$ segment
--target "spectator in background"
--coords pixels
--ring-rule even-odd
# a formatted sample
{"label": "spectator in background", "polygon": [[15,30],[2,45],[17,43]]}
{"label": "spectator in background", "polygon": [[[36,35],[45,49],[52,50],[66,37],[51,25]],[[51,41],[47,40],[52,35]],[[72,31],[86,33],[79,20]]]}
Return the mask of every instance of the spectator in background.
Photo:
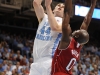
{"label": "spectator in background", "polygon": [[7,60],[6,55],[5,53],[2,53],[1,59],[3,60]]}
{"label": "spectator in background", "polygon": [[11,71],[9,66],[7,66],[6,75],[12,75],[12,71]]}
{"label": "spectator in background", "polygon": [[28,62],[28,60],[25,55],[24,56],[20,61],[20,65],[23,66],[27,66]]}
{"label": "spectator in background", "polygon": [[1,43],[0,44],[0,52],[3,52],[3,47]]}
{"label": "spectator in background", "polygon": [[3,60],[2,65],[3,68],[6,72],[7,66],[7,60]]}
{"label": "spectator in background", "polygon": [[20,63],[20,61],[23,57],[20,52],[20,50],[18,50],[16,56],[15,56],[17,61],[19,61]]}
{"label": "spectator in background", "polygon": [[21,49],[22,50],[24,46],[25,45],[23,45],[21,40],[18,40],[18,42],[17,47]]}
{"label": "spectator in background", "polygon": [[0,63],[0,72],[3,72],[4,70],[2,63]]}

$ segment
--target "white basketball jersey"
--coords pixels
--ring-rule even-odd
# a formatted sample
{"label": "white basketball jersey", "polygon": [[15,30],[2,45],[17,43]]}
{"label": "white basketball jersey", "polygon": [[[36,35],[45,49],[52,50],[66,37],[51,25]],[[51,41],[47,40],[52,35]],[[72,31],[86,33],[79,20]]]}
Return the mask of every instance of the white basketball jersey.
{"label": "white basketball jersey", "polygon": [[[56,32],[51,30],[50,25],[48,21],[48,17],[45,13],[45,15],[43,19],[38,28],[34,42],[33,50],[33,54],[34,62],[35,62],[44,58],[52,58],[53,55],[58,45],[59,41],[61,38],[61,33]],[[59,24],[62,24],[62,18],[58,17],[55,17],[55,18]]]}

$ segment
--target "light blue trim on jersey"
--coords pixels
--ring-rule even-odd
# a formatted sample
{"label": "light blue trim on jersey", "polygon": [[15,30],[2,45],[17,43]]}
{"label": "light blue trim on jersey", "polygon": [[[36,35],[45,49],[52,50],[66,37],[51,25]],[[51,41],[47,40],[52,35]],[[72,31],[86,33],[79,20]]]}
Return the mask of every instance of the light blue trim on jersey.
{"label": "light blue trim on jersey", "polygon": [[57,38],[54,43],[52,50],[52,58],[54,55],[55,51],[58,46],[58,44],[61,39],[62,34],[60,33],[59,33]]}

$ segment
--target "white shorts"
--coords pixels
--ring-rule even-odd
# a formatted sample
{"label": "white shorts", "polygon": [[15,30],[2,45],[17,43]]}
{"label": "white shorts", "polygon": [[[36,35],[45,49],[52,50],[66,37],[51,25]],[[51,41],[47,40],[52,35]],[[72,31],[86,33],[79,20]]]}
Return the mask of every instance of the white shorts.
{"label": "white shorts", "polygon": [[41,62],[42,61],[36,62],[31,64],[30,73],[29,75],[50,75],[51,71],[51,69],[52,59],[48,59],[50,60],[46,60]]}

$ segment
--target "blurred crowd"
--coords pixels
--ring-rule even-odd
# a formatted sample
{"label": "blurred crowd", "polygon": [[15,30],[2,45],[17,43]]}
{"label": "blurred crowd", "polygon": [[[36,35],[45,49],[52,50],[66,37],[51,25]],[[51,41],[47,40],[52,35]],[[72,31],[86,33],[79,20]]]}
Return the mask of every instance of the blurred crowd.
{"label": "blurred crowd", "polygon": [[33,61],[32,53],[33,49],[32,51],[33,46],[33,42],[34,38],[33,40],[32,38],[28,36],[28,37],[23,35],[23,37],[20,33],[20,35],[7,33],[7,32],[4,31],[0,33],[0,75],[28,75],[29,73],[30,65]]}
{"label": "blurred crowd", "polygon": [[[1,31],[0,34],[0,75],[27,75],[29,74],[30,66],[31,63],[34,62],[33,56],[32,51],[33,53],[33,47],[34,37],[30,37],[28,34],[27,36],[23,34],[12,34],[9,32]],[[98,45],[92,41],[85,45],[81,51],[81,53],[80,60],[74,65],[73,70],[73,75],[100,75],[100,48],[96,46]]]}

